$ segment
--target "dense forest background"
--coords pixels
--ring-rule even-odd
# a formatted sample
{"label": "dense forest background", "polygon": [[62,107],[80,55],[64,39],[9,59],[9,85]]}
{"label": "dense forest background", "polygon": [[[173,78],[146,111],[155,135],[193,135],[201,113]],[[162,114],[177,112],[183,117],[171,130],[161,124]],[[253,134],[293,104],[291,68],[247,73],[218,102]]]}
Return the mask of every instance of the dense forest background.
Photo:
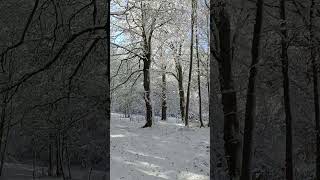
{"label": "dense forest background", "polygon": [[[294,0],[290,1],[281,0],[277,1],[259,0],[255,1],[235,1],[231,3],[227,1],[211,1],[210,8],[211,15],[210,50],[211,55],[210,68],[211,73],[210,98],[210,118],[216,125],[211,128],[211,155],[216,158],[211,161],[211,178],[220,176],[225,177],[225,167],[229,168],[228,172],[232,179],[319,179],[319,99],[318,95],[319,25],[319,2],[311,0],[307,1]],[[219,115],[214,111],[216,107],[224,113],[224,118],[214,118]],[[214,103],[219,102],[220,96],[222,105]],[[220,84],[213,80],[220,80]]]}

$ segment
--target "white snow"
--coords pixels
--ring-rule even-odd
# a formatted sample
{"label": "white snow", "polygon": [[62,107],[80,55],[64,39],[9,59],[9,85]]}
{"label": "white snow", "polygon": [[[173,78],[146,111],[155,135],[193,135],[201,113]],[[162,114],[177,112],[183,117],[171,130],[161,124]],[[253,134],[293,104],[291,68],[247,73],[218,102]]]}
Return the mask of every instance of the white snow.
{"label": "white snow", "polygon": [[118,114],[112,114],[111,127],[111,179],[114,180],[209,180],[209,128],[190,127],[186,127],[177,120],[171,117],[167,122],[160,121],[156,121],[152,128],[140,128],[145,124],[143,116],[135,116],[133,119],[123,118]]}

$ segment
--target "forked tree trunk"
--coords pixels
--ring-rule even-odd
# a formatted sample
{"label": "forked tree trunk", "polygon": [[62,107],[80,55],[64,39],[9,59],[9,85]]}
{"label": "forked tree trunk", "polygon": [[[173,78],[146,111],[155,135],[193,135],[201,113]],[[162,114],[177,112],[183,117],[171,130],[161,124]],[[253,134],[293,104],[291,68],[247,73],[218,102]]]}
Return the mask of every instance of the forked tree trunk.
{"label": "forked tree trunk", "polygon": [[253,38],[251,52],[252,62],[251,62],[249,79],[247,91],[246,106],[245,117],[244,138],[243,149],[241,178],[241,180],[251,180],[252,175],[251,174],[252,150],[253,152],[253,134],[255,121],[256,107],[256,94],[255,96],[256,91],[255,87],[257,71],[257,65],[259,61],[260,38],[261,34],[263,14],[263,0],[258,0],[256,4],[256,21],[254,27]]}
{"label": "forked tree trunk", "polygon": [[284,103],[285,113],[286,135],[286,153],[285,158],[286,176],[286,180],[293,180],[293,170],[292,149],[292,117],[290,103],[290,91],[289,86],[288,65],[288,55],[287,51],[288,45],[288,39],[286,21],[286,7],[285,0],[280,0],[280,17],[282,22],[281,25],[281,55],[282,69],[283,81]]}

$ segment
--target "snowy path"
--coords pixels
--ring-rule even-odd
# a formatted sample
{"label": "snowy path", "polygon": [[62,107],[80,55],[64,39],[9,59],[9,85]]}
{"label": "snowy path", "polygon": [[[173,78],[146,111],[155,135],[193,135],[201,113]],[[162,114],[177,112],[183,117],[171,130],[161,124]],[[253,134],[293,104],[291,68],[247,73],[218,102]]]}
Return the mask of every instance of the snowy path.
{"label": "snowy path", "polygon": [[174,122],[157,122],[152,128],[140,129],[144,122],[140,117],[140,122],[135,120],[131,121],[125,118],[120,118],[119,114],[112,114],[111,129],[111,179],[114,180],[208,180],[209,168],[209,128],[186,128],[182,125]]}

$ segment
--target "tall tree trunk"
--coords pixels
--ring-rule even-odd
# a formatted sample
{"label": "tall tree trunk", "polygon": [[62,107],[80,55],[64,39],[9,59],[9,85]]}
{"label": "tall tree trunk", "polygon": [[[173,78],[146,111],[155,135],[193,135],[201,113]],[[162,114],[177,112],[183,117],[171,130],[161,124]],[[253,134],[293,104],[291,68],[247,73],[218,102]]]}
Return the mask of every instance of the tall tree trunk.
{"label": "tall tree trunk", "polygon": [[[2,108],[1,108],[0,129],[0,152],[2,151],[4,143],[3,144],[4,135],[5,127],[4,129],[6,118],[7,105],[8,93],[10,92],[6,92],[3,96],[2,105],[1,103]],[[1,168],[0,175],[1,177],[2,175],[2,170]],[[1,166],[3,166],[2,163]]]}
{"label": "tall tree trunk", "polygon": [[64,170],[64,155],[63,150],[64,152],[64,145],[63,136],[60,132],[59,135],[59,152],[60,156],[59,154],[60,160],[59,159],[60,165],[60,171],[63,178],[63,180],[67,179],[66,178]]}
{"label": "tall tree trunk", "polygon": [[[6,92],[3,96],[3,100],[1,105],[2,105],[1,115],[0,130],[0,152],[5,151],[6,147],[3,146],[7,146],[3,143],[4,135],[5,127],[4,129],[6,119],[7,103],[8,105],[7,101],[9,92]],[[0,176],[2,176],[2,171],[3,163],[1,160],[0,172]],[[1,159],[3,158],[1,153]]]}
{"label": "tall tree trunk", "polygon": [[[3,149],[1,153],[1,157],[0,172],[0,177],[2,174],[3,169],[4,165],[4,162],[5,160],[7,147],[8,141],[9,136],[11,128],[10,123],[11,125],[12,116],[9,120],[7,127],[7,129],[5,139],[4,145]],[[12,107],[11,110],[12,111]],[[10,113],[12,114],[12,112]]]}
{"label": "tall tree trunk", "polygon": [[162,70],[163,71],[162,74],[162,89],[161,102],[162,100],[161,107],[161,120],[167,120],[167,102],[166,98],[167,99],[166,95],[167,91],[166,84],[166,67],[164,64]]}
{"label": "tall tree trunk", "polygon": [[[210,49],[211,49],[215,47],[213,47],[211,48],[211,43],[212,45],[216,44],[213,42],[214,38],[213,36],[212,38],[212,43],[211,40],[211,33],[214,33],[214,26],[213,26],[209,23],[211,23],[211,18],[213,18],[213,16],[211,16],[211,9],[210,7],[210,12],[208,16],[207,17],[207,22],[208,32],[207,37],[208,41],[207,48],[208,53],[207,66],[207,88],[209,103],[210,104],[212,104],[212,108],[213,106],[214,100],[212,99],[211,98],[210,90],[211,86],[211,81],[213,81],[213,71],[211,73],[211,69],[213,70],[213,63],[210,62],[214,60],[215,60],[213,56],[211,58]],[[209,104],[209,118],[208,125],[206,126],[210,127],[211,122],[210,113],[212,114],[214,110],[211,113],[210,109],[210,105]],[[211,134],[211,127],[210,129],[210,134]],[[213,24],[215,22],[213,21],[212,21]],[[210,135],[210,139],[211,139],[211,135]],[[208,6],[211,6],[211,2],[210,5]],[[212,28],[210,27],[212,26]],[[212,75],[212,79],[211,77]],[[213,119],[213,116],[212,117]]]}
{"label": "tall tree trunk", "polygon": [[[1,155],[0,170],[0,177],[2,176],[2,172],[3,170],[6,153],[9,135],[11,130],[11,122],[13,118],[13,103],[9,96],[10,91],[6,91],[4,96],[3,103],[1,118],[1,127],[0,146]],[[7,130],[3,143],[3,135],[5,131],[4,127],[6,119],[7,118],[8,118],[7,126]],[[11,84],[12,77],[12,73],[10,71],[8,75],[9,84]],[[7,117],[7,112],[8,105],[10,102],[10,115],[11,116]]]}
{"label": "tall tree trunk", "polygon": [[200,64],[199,47],[198,31],[197,16],[196,18],[196,24],[195,22],[196,26],[196,49],[197,65],[197,73],[198,85],[199,107],[199,114],[200,128],[204,126],[202,118],[202,105],[201,88],[201,81]]}
{"label": "tall tree trunk", "polygon": [[179,97],[179,101],[181,117],[181,120],[184,121],[185,113],[185,99],[184,95],[183,80],[183,71],[182,66],[180,62],[180,58],[182,53],[182,44],[180,44],[178,51],[178,55],[175,59],[175,67],[177,74],[178,87]]}
{"label": "tall tree trunk", "polygon": [[3,168],[6,155],[7,151],[7,149],[8,141],[11,129],[11,122],[13,118],[13,113],[12,102],[11,100],[10,110],[11,108],[10,112],[10,116],[9,121],[7,127],[7,132],[5,138],[4,145],[1,156],[0,174],[1,177],[2,173]]}
{"label": "tall tree trunk", "polygon": [[61,160],[60,155],[60,143],[59,136],[57,133],[56,140],[56,176],[58,176],[58,177],[62,175],[61,169],[61,165],[60,160]]}
{"label": "tall tree trunk", "polygon": [[262,26],[263,12],[263,0],[258,0],[256,4],[257,9],[256,10],[256,23],[255,21],[253,36],[251,52],[252,62],[251,62],[249,79],[247,91],[246,105],[245,118],[244,137],[242,162],[241,180],[251,180],[251,164],[252,160],[253,142],[252,143],[253,138],[253,134],[255,122],[256,104],[255,87],[257,71],[257,66],[259,59],[260,39]]}
{"label": "tall tree trunk", "polygon": [[293,180],[293,170],[292,149],[292,117],[290,105],[290,92],[289,87],[288,66],[288,53],[287,55],[288,41],[287,30],[286,23],[285,0],[280,0],[280,17],[282,22],[281,27],[281,56],[282,68],[283,80],[284,102],[285,113],[286,135],[286,153],[285,157],[286,177],[287,180]]}
{"label": "tall tree trunk", "polygon": [[53,169],[53,165],[52,158],[53,160],[52,155],[52,145],[50,141],[48,148],[49,163],[48,164],[48,176],[52,176]]}
{"label": "tall tree trunk", "polygon": [[107,58],[106,65],[107,67],[105,77],[106,75],[106,84],[107,86],[106,91],[106,95],[105,114],[106,121],[105,130],[105,165],[104,180],[110,180],[110,131],[111,111],[111,101],[110,86],[111,82],[110,69],[110,23],[110,6],[111,0],[106,0],[107,17],[106,20],[106,35],[107,39],[106,48],[106,54]]}
{"label": "tall tree trunk", "polygon": [[315,13],[315,1],[311,0],[310,13],[310,22],[309,26],[310,40],[311,60],[312,64],[313,76],[313,83],[314,103],[315,128],[316,136],[316,179],[320,179],[320,128],[319,126],[320,122],[319,105],[319,101],[318,82],[318,69],[316,59],[316,52],[314,40],[315,39],[314,34],[313,22]]}
{"label": "tall tree trunk", "polygon": [[142,127],[144,128],[153,126],[152,125],[152,111],[151,96],[150,79],[150,74],[151,62],[150,58],[144,60],[144,64],[143,73],[144,77],[143,81],[144,89],[144,97],[146,109],[146,124]]}
{"label": "tall tree trunk", "polygon": [[209,121],[208,126],[210,126],[210,180],[215,180],[215,158],[214,158],[216,155],[214,150],[215,146],[214,147],[215,141],[215,135],[214,137],[215,130],[213,124],[213,123],[215,119],[214,112],[215,112],[214,107],[215,100],[214,97],[215,95],[213,89],[214,91],[214,62],[216,59],[213,52],[215,48],[215,27],[214,22],[215,24],[214,15],[215,17],[214,8],[215,5],[213,1],[210,1],[210,11],[209,36],[208,40],[209,42],[209,49],[210,51],[208,52],[209,56],[210,63],[209,64],[210,72],[210,76],[208,84],[209,86]]}
{"label": "tall tree trunk", "polygon": [[184,120],[185,116],[185,98],[183,84],[183,78],[182,67],[180,67],[178,71],[179,71],[179,76],[178,74],[179,79],[178,81],[179,95],[180,105],[181,119]]}
{"label": "tall tree trunk", "polygon": [[[222,95],[222,101],[224,117],[224,139],[225,157],[227,161],[230,179],[234,180],[238,180],[240,177],[240,167],[241,147],[240,130],[239,121],[237,115],[237,95],[234,86],[232,75],[232,69],[231,42],[231,34],[230,19],[229,14],[227,10],[226,3],[222,0],[218,1],[214,1],[214,5],[212,4],[211,8],[216,10],[214,16],[217,29],[217,38],[215,39],[217,42],[217,48],[219,56],[217,56],[219,71],[220,88]],[[214,50],[210,50],[211,54],[215,53]]]}
{"label": "tall tree trunk", "polygon": [[181,62],[176,62],[176,66],[178,81],[179,98],[180,105],[181,119],[184,120],[185,114],[185,101],[183,83],[183,72],[182,67],[180,63]]}
{"label": "tall tree trunk", "polygon": [[194,30],[195,19],[196,9],[196,0],[192,0],[192,6],[191,23],[191,35],[190,52],[190,63],[189,72],[187,88],[186,106],[185,121],[185,126],[188,126],[189,105],[190,97],[190,90],[192,75],[193,57],[193,48]]}
{"label": "tall tree trunk", "polygon": [[143,61],[143,77],[144,95],[146,114],[145,119],[146,117],[146,123],[142,128],[150,127],[152,126],[153,118],[152,104],[151,97],[151,92],[150,75],[152,59],[151,60],[152,54],[152,38],[155,26],[155,21],[152,21],[152,24],[150,28],[146,27],[147,25],[146,26],[148,20],[146,18],[147,14],[146,14],[145,10],[146,6],[145,5],[142,1],[140,2],[141,6],[141,11],[142,31],[143,47],[144,57],[140,59]]}
{"label": "tall tree trunk", "polygon": [[127,98],[127,102],[125,106],[125,118],[130,118],[131,113],[130,110],[130,101],[129,97],[130,99],[129,95]]}
{"label": "tall tree trunk", "polygon": [[33,179],[34,180],[35,180],[36,176],[36,152],[33,148],[33,177],[32,175]]}
{"label": "tall tree trunk", "polygon": [[72,179],[71,169],[70,158],[69,147],[68,146],[70,145],[66,144],[65,150],[66,154],[67,165],[68,169],[68,178],[71,179]]}

